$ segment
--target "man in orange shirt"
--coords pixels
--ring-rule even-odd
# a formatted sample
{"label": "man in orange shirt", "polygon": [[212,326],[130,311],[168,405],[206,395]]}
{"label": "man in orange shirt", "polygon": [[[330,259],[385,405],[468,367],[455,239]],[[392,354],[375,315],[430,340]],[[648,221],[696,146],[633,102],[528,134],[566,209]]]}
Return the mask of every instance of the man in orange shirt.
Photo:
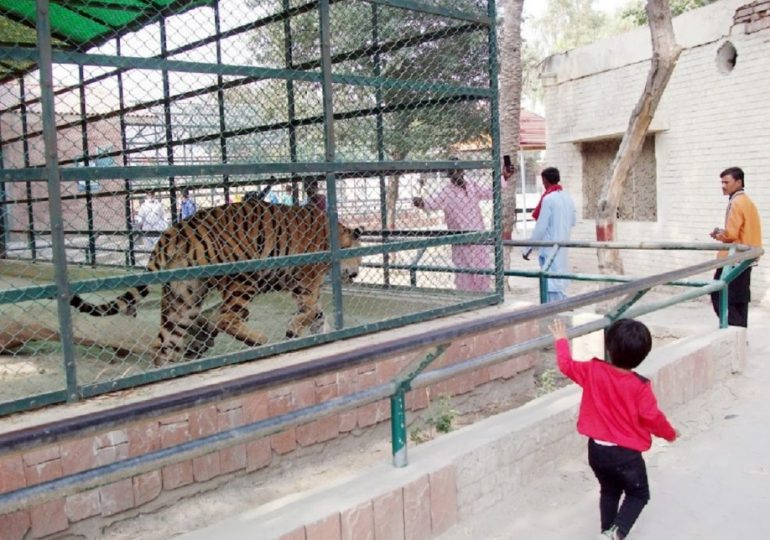
{"label": "man in orange shirt", "polygon": [[[759,214],[755,205],[744,191],[744,171],[738,167],[732,167],[723,171],[720,175],[723,194],[729,196],[729,200],[725,216],[725,228],[716,228],[709,234],[713,239],[726,243],[734,243],[757,247],[762,247],[761,226]],[[728,325],[746,327],[748,315],[748,305],[750,301],[750,283],[751,267],[748,267],[728,285]],[[717,315],[719,314],[719,292],[711,293],[712,304]],[[716,271],[714,278],[719,279],[723,271],[719,267]],[[727,251],[721,251],[718,256],[722,259],[727,255]]]}

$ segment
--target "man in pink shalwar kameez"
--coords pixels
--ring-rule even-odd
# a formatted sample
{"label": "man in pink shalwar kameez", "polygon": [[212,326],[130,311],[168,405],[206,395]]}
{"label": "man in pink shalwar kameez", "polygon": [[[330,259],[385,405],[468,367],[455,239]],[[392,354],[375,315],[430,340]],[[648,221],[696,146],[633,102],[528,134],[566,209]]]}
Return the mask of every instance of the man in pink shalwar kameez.
{"label": "man in pink shalwar kameez", "polygon": [[[479,201],[492,199],[493,191],[491,186],[483,186],[475,182],[465,180],[463,170],[451,170],[449,175],[451,182],[425,199],[418,197],[413,198],[413,205],[428,211],[443,210],[447,230],[484,230],[483,216],[479,205]],[[490,246],[478,245],[452,245],[452,262],[456,268],[468,268],[491,269]],[[456,273],[455,278],[456,289],[466,291],[490,291],[491,275]],[[506,180],[512,173],[505,169],[504,176]]]}

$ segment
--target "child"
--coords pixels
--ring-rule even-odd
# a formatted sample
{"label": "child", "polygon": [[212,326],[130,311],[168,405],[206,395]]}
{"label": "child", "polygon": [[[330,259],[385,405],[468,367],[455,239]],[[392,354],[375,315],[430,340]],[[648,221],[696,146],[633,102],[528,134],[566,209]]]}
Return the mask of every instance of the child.
{"label": "child", "polygon": [[[609,357],[607,362],[595,358],[587,362],[577,362],[572,359],[564,323],[557,319],[549,327],[554,338],[559,370],[583,388],[577,425],[578,432],[588,437],[588,461],[600,484],[600,508],[602,539],[622,540],[626,537],[649,499],[649,489],[645,464],[641,453],[651,447],[651,434],[674,442],[677,434],[657,405],[650,381],[631,370],[641,364],[651,349],[652,343],[650,332],[643,323],[629,319],[616,320],[607,330],[605,336],[605,348]],[[620,498],[624,494],[623,504],[619,506]]]}

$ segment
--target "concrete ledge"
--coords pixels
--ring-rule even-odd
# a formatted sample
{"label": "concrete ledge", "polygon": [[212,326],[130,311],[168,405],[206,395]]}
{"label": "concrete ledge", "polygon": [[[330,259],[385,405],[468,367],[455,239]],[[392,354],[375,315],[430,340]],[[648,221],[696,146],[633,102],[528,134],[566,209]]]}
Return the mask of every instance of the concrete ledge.
{"label": "concrete ledge", "polygon": [[[581,389],[572,384],[509,412],[500,414],[411,449],[409,466],[400,470],[384,462],[356,476],[340,480],[337,485],[280,499],[247,513],[181,537],[189,540],[215,538],[250,538],[291,540],[382,539],[423,539],[437,536],[459,521],[505,500],[514,509],[518,499],[526,497],[525,487],[554,462],[581,452],[586,441],[576,433],[575,424]],[[679,406],[706,392],[744,367],[746,359],[746,330],[733,327],[703,335],[691,336],[653,351],[639,372],[652,379],[661,406],[670,415]]]}

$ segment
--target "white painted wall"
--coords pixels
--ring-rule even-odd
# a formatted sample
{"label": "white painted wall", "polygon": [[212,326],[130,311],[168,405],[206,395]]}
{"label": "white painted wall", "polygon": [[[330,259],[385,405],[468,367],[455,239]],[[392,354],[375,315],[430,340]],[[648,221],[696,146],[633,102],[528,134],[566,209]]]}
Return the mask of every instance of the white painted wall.
{"label": "white painted wall", "polygon": [[[657,222],[619,222],[618,239],[624,241],[709,241],[708,232],[723,222],[726,199],[721,193],[719,172],[730,166],[742,166],[746,175],[746,191],[757,205],[762,216],[766,251],[770,243],[770,61],[770,29],[745,34],[744,24],[733,25],[735,9],[750,3],[745,0],[724,0],[675,18],[674,25],[678,43],[685,46],[650,128],[656,133],[658,215]],[[642,28],[549,58],[544,65],[543,76],[546,87],[547,148],[545,164],[561,169],[563,185],[573,194],[578,212],[582,214],[582,163],[578,141],[622,135],[646,80],[651,47],[648,29]],[[627,274],[643,275],[701,261],[713,255],[706,253],[628,252],[623,255]],[[770,304],[770,263],[754,269],[752,284],[754,300]],[[718,48],[728,39],[739,52],[734,70],[726,75],[719,72],[716,61]],[[571,262],[575,271],[596,272],[596,256],[592,250],[571,250]],[[591,240],[595,237],[593,216],[580,216],[573,239]]]}

